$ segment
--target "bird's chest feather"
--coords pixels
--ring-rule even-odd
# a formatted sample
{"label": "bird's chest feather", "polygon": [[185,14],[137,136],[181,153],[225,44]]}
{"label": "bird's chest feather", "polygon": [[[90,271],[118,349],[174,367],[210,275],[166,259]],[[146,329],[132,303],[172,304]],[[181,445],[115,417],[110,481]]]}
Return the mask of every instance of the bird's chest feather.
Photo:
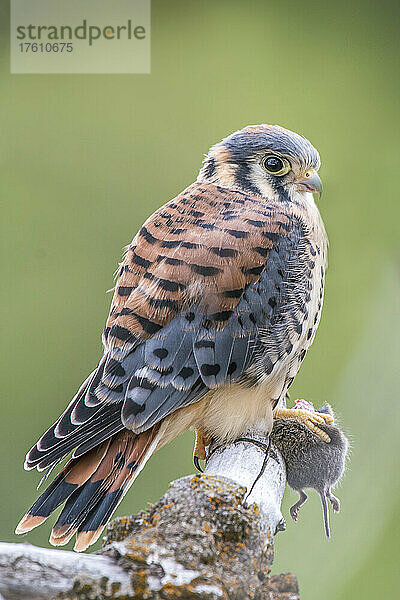
{"label": "bird's chest feather", "polygon": [[297,372],[313,339],[320,320],[323,299],[325,274],[327,259],[327,240],[325,230],[317,208],[311,200],[309,204],[294,211],[293,220],[293,233],[283,241],[279,248],[272,250],[276,255],[267,267],[264,277],[269,282],[274,310],[270,317],[265,320],[265,326],[260,333],[258,341],[258,351],[249,371],[258,378],[259,384],[267,388],[272,400],[277,401],[283,397]]}

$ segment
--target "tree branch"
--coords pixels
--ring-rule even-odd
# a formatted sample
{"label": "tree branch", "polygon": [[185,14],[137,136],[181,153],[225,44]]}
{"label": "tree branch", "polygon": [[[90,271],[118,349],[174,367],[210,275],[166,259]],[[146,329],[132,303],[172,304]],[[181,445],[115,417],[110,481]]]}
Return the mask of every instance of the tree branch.
{"label": "tree branch", "polygon": [[[242,436],[254,442],[244,441],[237,441],[233,444],[218,448],[212,445],[205,469],[205,474],[226,477],[236,482],[251,492],[246,498],[246,502],[249,506],[254,503],[258,505],[260,512],[268,527],[274,535],[285,528],[285,523],[280,508],[285,487],[286,479],[285,465],[280,453],[273,445],[269,446],[269,441],[265,434],[261,423],[259,428],[250,429]],[[256,444],[261,443],[265,448],[269,448],[267,464],[263,465],[266,451]],[[257,479],[263,466],[265,466],[264,472],[252,489],[254,483]]]}
{"label": "tree branch", "polygon": [[[285,485],[285,468],[279,453],[271,446],[266,468],[248,498],[246,488],[250,489],[264,463],[265,451],[252,443],[243,440],[222,448],[212,449],[206,464],[205,474],[185,477],[173,482],[163,497],[154,505],[135,516],[116,519],[108,526],[106,540],[100,554],[82,555],[67,551],[41,549],[25,544],[0,544],[0,591],[7,600],[47,600],[56,596],[69,600],[144,599],[165,600],[175,598],[183,600],[241,600],[248,599],[294,600],[299,599],[296,578],[290,575],[269,576],[273,558],[273,535],[283,524],[280,506]],[[245,434],[257,443],[268,444],[268,439],[259,431],[250,431]]]}
{"label": "tree branch", "polygon": [[79,554],[68,551],[40,548],[26,543],[0,543],[0,591],[7,600],[47,600],[54,597],[58,593],[71,589],[74,578],[79,574],[96,579],[107,577],[110,582],[120,582],[121,590],[131,591],[128,573],[114,561],[108,557],[94,554]]}

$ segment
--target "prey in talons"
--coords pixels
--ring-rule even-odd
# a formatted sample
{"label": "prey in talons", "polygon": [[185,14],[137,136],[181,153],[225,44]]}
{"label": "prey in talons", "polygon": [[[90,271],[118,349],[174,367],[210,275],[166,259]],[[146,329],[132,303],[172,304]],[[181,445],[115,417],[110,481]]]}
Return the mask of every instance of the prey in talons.
{"label": "prey in talons", "polygon": [[322,413],[315,410],[313,405],[302,399],[300,400],[296,400],[296,404],[295,408],[279,408],[275,409],[273,415],[275,419],[295,419],[302,423],[311,431],[320,437],[325,443],[330,443],[331,439],[327,433],[321,429],[318,425],[329,425],[333,423],[334,419],[332,415],[328,413]]}

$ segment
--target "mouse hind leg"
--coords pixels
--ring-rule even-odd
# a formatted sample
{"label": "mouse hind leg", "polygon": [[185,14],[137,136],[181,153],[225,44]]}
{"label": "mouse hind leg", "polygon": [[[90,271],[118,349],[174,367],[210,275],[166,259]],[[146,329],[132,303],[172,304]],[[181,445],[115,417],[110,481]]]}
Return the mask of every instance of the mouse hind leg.
{"label": "mouse hind leg", "polygon": [[302,489],[298,491],[299,495],[299,499],[290,509],[290,514],[292,518],[295,522],[298,520],[298,513],[301,506],[306,502],[308,497],[306,493],[305,493],[303,489]]}
{"label": "mouse hind leg", "polygon": [[340,510],[340,500],[336,497],[333,494],[330,487],[327,488],[326,495],[327,497],[331,503],[334,512],[339,512]]}

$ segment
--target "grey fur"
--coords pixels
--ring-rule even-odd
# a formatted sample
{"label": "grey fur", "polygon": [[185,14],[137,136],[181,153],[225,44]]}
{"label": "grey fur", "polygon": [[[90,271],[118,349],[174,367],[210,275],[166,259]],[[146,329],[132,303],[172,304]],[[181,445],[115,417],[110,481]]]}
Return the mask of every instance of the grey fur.
{"label": "grey fur", "polygon": [[[340,512],[340,502],[332,493],[331,488],[337,483],[344,473],[348,445],[348,440],[337,424],[318,426],[332,438],[330,443],[325,442],[296,419],[276,419],[271,434],[271,440],[281,453],[285,462],[287,474],[287,483],[299,493],[299,500],[289,509],[293,520],[297,521],[299,508],[308,499],[304,489],[309,488],[316,489],[321,498],[326,536],[330,538],[329,517],[328,512],[327,499],[331,502],[334,512]],[[331,407],[326,404],[317,411],[333,414]]]}

